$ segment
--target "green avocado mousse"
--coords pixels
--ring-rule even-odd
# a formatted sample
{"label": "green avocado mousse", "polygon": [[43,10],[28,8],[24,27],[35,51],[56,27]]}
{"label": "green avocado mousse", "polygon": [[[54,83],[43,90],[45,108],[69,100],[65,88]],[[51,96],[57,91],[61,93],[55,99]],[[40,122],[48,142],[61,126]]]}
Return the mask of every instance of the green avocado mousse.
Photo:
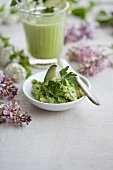
{"label": "green avocado mousse", "polygon": [[84,96],[84,94],[82,90],[77,83],[75,78],[76,74],[71,72],[67,72],[69,67],[68,66],[65,68],[59,71],[59,77],[55,76],[56,69],[56,65],[52,65],[48,70],[46,74],[43,82],[41,82],[35,79],[32,80],[32,89],[31,91],[32,93],[35,97],[38,100],[45,103],[55,103],[53,104],[64,103],[71,102],[77,100],[83,96]]}
{"label": "green avocado mousse", "polygon": [[25,1],[21,1],[18,6],[20,13],[20,14],[24,29],[26,42],[27,48],[28,51],[31,56],[40,60],[42,60],[42,64],[46,64],[46,60],[50,60],[57,59],[60,55],[63,47],[64,39],[64,33],[66,18],[67,11],[69,6],[69,3],[65,0],[29,0]]}

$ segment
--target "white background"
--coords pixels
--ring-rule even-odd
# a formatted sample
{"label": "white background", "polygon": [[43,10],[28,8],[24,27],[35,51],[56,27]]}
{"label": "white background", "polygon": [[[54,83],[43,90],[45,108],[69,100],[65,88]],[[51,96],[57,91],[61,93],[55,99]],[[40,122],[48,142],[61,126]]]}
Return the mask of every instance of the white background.
{"label": "white background", "polygon": [[[19,102],[25,112],[27,109],[32,117],[32,121],[29,126],[18,127],[9,123],[0,124],[0,169],[3,170],[70,170],[113,170],[113,68],[107,68],[100,73],[92,77],[87,78],[91,81],[92,90],[95,94],[101,101],[101,106],[95,106],[87,99],[77,106],[70,110],[62,112],[51,112],[40,109],[34,106],[27,100],[22,91],[22,83],[20,86],[18,95],[15,99]],[[7,26],[0,25],[0,31],[5,37],[9,36],[12,43],[18,48],[24,48],[26,51],[26,47],[23,29],[21,23],[18,24]],[[94,39],[86,43],[109,44],[113,43],[113,39],[112,34],[113,29],[109,28],[103,29],[98,29]],[[69,22],[75,22],[75,25],[79,21],[74,18],[69,16]],[[64,54],[66,49],[64,46]],[[38,73],[38,69],[34,71]],[[0,1],[0,3],[5,1]]]}

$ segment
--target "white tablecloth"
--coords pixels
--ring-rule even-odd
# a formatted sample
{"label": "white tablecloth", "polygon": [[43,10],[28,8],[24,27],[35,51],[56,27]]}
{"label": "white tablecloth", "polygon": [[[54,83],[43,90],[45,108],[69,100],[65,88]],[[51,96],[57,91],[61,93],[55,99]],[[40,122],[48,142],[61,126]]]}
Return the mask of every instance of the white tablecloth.
{"label": "white tablecloth", "polygon": [[[32,122],[28,126],[24,125],[23,127],[16,126],[9,123],[0,124],[0,170],[67,170],[113,170],[113,68],[107,68],[100,73],[92,77],[88,78],[91,82],[92,90],[101,102],[101,106],[96,106],[90,102],[87,98],[79,105],[69,110],[61,112],[53,112],[42,110],[36,107],[29,102],[25,96],[22,91],[22,83],[19,87],[19,92],[16,99],[22,107],[25,112],[27,109],[32,117]],[[18,23],[17,25],[3,26],[0,25],[0,33],[7,37],[8,35],[11,39],[11,43],[21,49],[21,48],[26,50],[25,40],[22,25]],[[111,35],[112,29],[106,28],[102,30],[98,29],[94,40],[90,41],[96,43],[105,43],[109,44],[113,43],[113,38]]]}

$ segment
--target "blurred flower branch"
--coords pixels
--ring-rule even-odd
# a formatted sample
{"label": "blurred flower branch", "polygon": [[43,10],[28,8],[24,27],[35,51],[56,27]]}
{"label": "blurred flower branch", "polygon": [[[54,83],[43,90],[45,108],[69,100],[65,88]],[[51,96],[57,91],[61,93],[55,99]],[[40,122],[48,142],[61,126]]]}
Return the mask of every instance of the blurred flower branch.
{"label": "blurred flower branch", "polygon": [[8,118],[10,122],[12,122],[20,125],[21,127],[23,123],[26,123],[28,125],[31,120],[31,115],[30,117],[27,111],[25,112],[22,111],[22,109],[18,103],[16,102],[14,102],[10,101],[6,103],[0,102],[0,123],[6,122]]}
{"label": "blurred flower branch", "polygon": [[2,98],[7,97],[11,99],[15,97],[15,95],[17,95],[18,88],[14,85],[14,83],[11,79],[11,78],[5,75],[4,75],[2,71],[0,71],[0,98]]}
{"label": "blurred flower branch", "polygon": [[10,38],[5,37],[2,35],[0,35],[0,66],[5,68],[5,70],[8,76],[9,76],[14,80],[12,81],[19,82],[30,76],[32,74],[31,71],[31,64],[29,62],[28,56],[25,55],[24,50],[16,50],[16,48],[12,45],[9,43]]}
{"label": "blurred flower branch", "polygon": [[[20,106],[16,101],[14,102],[10,101],[6,103],[0,101],[0,123],[6,122],[6,121],[8,118],[11,122],[19,124],[21,127],[23,122],[24,123],[28,124],[31,120],[31,116],[29,116],[27,110],[26,112],[22,112],[22,108]],[[7,97],[9,99],[13,99],[17,93],[18,89],[14,84],[10,77],[9,77],[5,75],[4,75],[2,71],[0,71],[0,98],[3,99]]]}
{"label": "blurred flower branch", "polygon": [[79,63],[79,67],[78,72],[83,75],[88,76],[92,76],[100,72],[105,68],[109,66],[112,66],[113,64],[110,59],[110,55],[112,50],[112,56],[113,54],[113,45],[111,45],[111,47],[94,46],[86,46],[82,45],[80,46],[73,46],[69,49],[68,50],[67,54],[66,54],[70,61],[76,61],[74,62]]}
{"label": "blurred flower branch", "polygon": [[89,23],[85,22],[84,22],[80,23],[80,24],[77,28],[75,25],[67,24],[65,32],[64,44],[75,42],[79,41],[84,38],[89,39],[93,38],[94,36],[94,34],[95,30],[93,25]]}

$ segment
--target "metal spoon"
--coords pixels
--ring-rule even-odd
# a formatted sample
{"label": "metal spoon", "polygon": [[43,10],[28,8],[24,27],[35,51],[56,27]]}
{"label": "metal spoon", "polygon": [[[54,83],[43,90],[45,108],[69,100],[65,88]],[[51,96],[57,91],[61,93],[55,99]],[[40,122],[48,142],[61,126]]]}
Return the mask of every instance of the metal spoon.
{"label": "metal spoon", "polygon": [[70,72],[74,72],[76,73],[77,77],[76,75],[75,78],[77,82],[83,91],[90,101],[96,105],[100,105],[100,101],[99,100],[91,91],[80,78],[79,74],[74,71],[67,61],[64,59],[59,59],[58,62],[61,67],[66,68],[64,67],[69,66],[69,70]]}

